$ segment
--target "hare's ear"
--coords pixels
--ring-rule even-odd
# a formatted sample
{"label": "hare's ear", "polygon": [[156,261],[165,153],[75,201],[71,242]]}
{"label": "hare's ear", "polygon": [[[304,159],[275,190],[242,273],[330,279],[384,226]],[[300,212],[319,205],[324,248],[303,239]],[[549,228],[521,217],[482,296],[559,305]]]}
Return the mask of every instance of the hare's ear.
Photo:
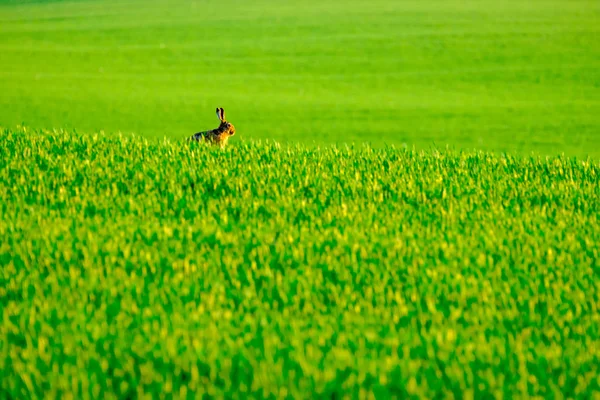
{"label": "hare's ear", "polygon": [[221,120],[222,119],[221,116],[221,112],[219,108],[216,108],[216,113],[217,117]]}
{"label": "hare's ear", "polygon": [[225,121],[225,113],[223,108],[220,108],[220,117],[221,121]]}

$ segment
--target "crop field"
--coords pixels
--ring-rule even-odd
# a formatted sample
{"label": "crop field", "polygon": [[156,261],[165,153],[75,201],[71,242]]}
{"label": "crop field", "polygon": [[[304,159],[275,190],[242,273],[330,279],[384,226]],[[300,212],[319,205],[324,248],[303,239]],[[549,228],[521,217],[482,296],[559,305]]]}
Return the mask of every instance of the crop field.
{"label": "crop field", "polygon": [[180,138],[215,125],[214,107],[225,107],[240,137],[310,145],[330,143],[370,143],[378,148],[390,143],[416,149],[445,148],[502,151],[528,156],[532,154],[600,157],[600,7],[597,0],[330,0],[279,1],[275,0],[176,0],[36,1],[0,0],[0,126],[13,128],[18,124],[44,129],[65,128],[83,132],[132,133],[146,137]]}
{"label": "crop field", "polygon": [[1,266],[0,385],[4,398],[57,397],[130,398],[147,394],[183,397],[204,393],[213,397],[336,398],[347,396],[488,398],[536,396],[586,398],[600,395],[600,197],[598,161],[565,158],[517,157],[479,152],[420,152],[394,148],[282,146],[267,142],[240,143],[222,150],[180,141],[150,141],[138,138],[22,130],[4,131],[0,157],[0,260]]}
{"label": "crop field", "polygon": [[[600,399],[600,10],[597,0],[402,0],[286,1],[190,0],[0,0],[0,400],[28,398],[94,399],[173,398],[563,398]],[[224,150],[183,140],[194,132],[216,127],[215,107],[223,107],[238,131]]]}

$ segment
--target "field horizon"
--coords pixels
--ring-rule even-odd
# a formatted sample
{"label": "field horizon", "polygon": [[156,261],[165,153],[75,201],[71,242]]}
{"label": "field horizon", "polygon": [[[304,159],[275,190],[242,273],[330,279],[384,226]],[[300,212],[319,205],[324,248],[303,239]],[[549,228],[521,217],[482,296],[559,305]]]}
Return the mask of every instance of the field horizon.
{"label": "field horizon", "polygon": [[[569,154],[562,151],[548,152],[538,149],[532,149],[527,152],[510,150],[506,151],[489,149],[462,147],[452,144],[438,145],[434,142],[427,144],[392,143],[363,141],[349,142],[320,142],[316,140],[310,141],[279,141],[274,138],[266,138],[240,137],[236,135],[228,141],[226,147],[230,147],[254,145],[272,145],[291,149],[301,147],[318,150],[323,149],[342,149],[346,148],[379,150],[390,149],[402,151],[410,151],[418,153],[446,152],[471,154],[476,153],[484,154],[495,157],[535,158],[548,159],[564,158],[579,162],[600,162],[600,154]],[[186,144],[193,134],[174,137],[170,135],[142,135],[135,132],[124,132],[119,130],[111,131],[96,131],[57,127],[47,128],[36,128],[21,124],[17,124],[12,127],[0,126],[0,132],[23,132],[30,135],[53,133],[73,134],[77,136],[86,135],[98,136],[107,139],[143,139],[150,145],[160,143],[165,141],[174,144]]]}

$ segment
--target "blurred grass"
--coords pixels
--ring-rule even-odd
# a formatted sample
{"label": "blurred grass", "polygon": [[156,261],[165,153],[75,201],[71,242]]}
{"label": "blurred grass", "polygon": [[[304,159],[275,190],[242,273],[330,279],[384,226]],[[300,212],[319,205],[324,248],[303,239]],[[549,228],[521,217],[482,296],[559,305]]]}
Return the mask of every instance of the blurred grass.
{"label": "blurred grass", "polygon": [[240,142],[223,150],[173,141],[149,141],[138,138],[23,130],[2,132],[0,159],[0,398],[144,398],[143,394],[179,398],[287,398],[442,398],[597,398],[600,392],[600,243],[598,162],[560,158],[499,156],[481,152],[419,152],[392,148],[279,146],[272,143]]}
{"label": "blurred grass", "polygon": [[214,107],[223,105],[242,138],[271,138],[283,142],[323,143],[348,142],[392,143],[420,148],[449,145],[454,147],[543,154],[600,155],[600,13],[597,1],[415,1],[305,1],[301,2],[253,1],[122,1],[28,2],[0,1],[0,125],[10,127],[22,123],[34,127],[66,127],[83,131],[134,132],[147,136],[178,138],[215,125]]}

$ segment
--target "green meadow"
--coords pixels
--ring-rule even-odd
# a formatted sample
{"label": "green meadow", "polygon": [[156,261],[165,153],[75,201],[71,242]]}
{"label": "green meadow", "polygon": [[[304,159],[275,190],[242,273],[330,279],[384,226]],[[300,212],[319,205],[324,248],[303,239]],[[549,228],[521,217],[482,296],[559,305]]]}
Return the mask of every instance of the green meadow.
{"label": "green meadow", "polygon": [[[600,391],[600,8],[597,1],[340,1],[113,1],[0,1],[0,399],[43,398],[87,399],[180,398],[426,398],[598,398]],[[222,106],[238,131],[224,150],[183,140],[193,133],[218,126],[214,108]]]}
{"label": "green meadow", "polygon": [[36,128],[66,128],[88,133],[100,131],[134,133],[147,137],[182,138],[196,131],[216,127],[215,107],[224,107],[241,137],[304,144],[349,143],[393,144],[421,149],[452,147],[550,155],[600,156],[600,9],[596,0],[476,1],[308,0],[299,2],[218,0],[198,1],[0,1],[0,126],[11,127],[22,124]]}
{"label": "green meadow", "polygon": [[153,142],[139,138],[19,130],[2,132],[3,144],[0,148],[1,242],[0,386],[2,398],[160,398],[453,398],[592,398],[600,394],[600,254],[599,188],[600,164],[565,158],[497,156],[480,152],[421,152],[391,148],[282,146],[271,143],[250,143],[218,149],[172,141]]}

